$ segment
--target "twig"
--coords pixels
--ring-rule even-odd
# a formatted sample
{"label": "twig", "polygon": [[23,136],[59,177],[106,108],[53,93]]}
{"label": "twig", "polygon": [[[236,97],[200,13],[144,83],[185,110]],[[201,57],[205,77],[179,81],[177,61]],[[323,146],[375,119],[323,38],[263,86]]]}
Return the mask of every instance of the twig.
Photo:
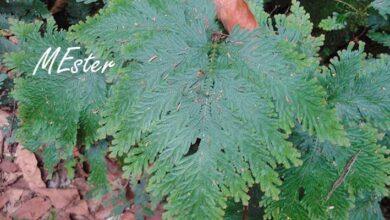
{"label": "twig", "polygon": [[361,33],[357,36],[356,35],[353,39],[354,42],[358,42],[363,35],[367,33],[368,29],[368,27],[365,27]]}
{"label": "twig", "polygon": [[279,7],[279,5],[276,5],[273,9],[269,14],[271,17]]}
{"label": "twig", "polygon": [[248,206],[244,206],[243,209],[242,220],[246,220],[247,219],[248,211]]}
{"label": "twig", "polygon": [[349,161],[345,166],[341,174],[337,180],[335,182],[332,187],[332,188],[327,195],[325,201],[328,201],[329,199],[336,190],[345,180],[350,171],[357,159],[362,150],[361,148]]}
{"label": "twig", "polygon": [[360,11],[356,9],[358,8],[356,8],[352,5],[348,3],[341,0],[335,0],[335,1],[345,5],[346,6],[350,8],[356,12],[357,13]]}

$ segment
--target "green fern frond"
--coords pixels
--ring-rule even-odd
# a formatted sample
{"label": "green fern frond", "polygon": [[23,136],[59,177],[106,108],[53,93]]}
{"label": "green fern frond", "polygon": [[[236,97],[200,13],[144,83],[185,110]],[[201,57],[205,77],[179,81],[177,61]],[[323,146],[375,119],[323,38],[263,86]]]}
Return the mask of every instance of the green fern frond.
{"label": "green fern frond", "polygon": [[364,220],[368,219],[373,220],[384,220],[381,209],[379,203],[381,198],[371,193],[372,194],[368,193],[367,194],[357,197],[355,201],[355,205],[353,209],[350,211],[350,215],[349,219],[352,220]]}
{"label": "green fern frond", "polygon": [[372,7],[376,9],[379,13],[381,15],[386,19],[387,19],[387,16],[390,15],[390,0],[374,0],[371,4]]}
{"label": "green fern frond", "polygon": [[[67,33],[60,31],[58,32],[53,20],[48,20],[44,36],[40,33],[41,23],[26,24],[19,22],[13,24],[12,29],[20,42],[21,51],[9,54],[5,58],[8,66],[15,69],[21,76],[15,80],[15,89],[13,93],[14,98],[19,102],[19,117],[21,121],[21,127],[18,131],[18,137],[26,147],[34,151],[39,150],[43,147],[55,149],[50,151],[51,157],[56,159],[47,164],[50,171],[53,165],[61,159],[66,160],[71,157],[74,146],[80,144],[91,145],[97,138],[96,134],[100,118],[99,114],[106,98],[106,90],[105,75],[93,73],[79,73],[75,74],[65,73],[49,75],[47,71],[39,68],[36,75],[32,75],[34,69],[43,53],[50,47],[55,48],[59,47],[63,48],[54,63],[54,70],[58,65],[67,48],[73,44],[65,39]],[[63,67],[69,67],[72,62],[67,62]],[[83,58],[81,53],[77,53],[76,57]]]}
{"label": "green fern frond", "polygon": [[332,15],[325,19],[321,20],[319,27],[326,31],[340,30],[346,27],[347,22],[345,20],[342,15],[337,14],[339,13],[334,12]]}
{"label": "green fern frond", "polygon": [[390,34],[377,32],[370,32],[368,35],[370,39],[379,43],[385,46],[390,48]]}
{"label": "green fern frond", "polygon": [[[307,131],[325,140],[344,145],[349,144],[346,135],[336,116],[335,110],[329,109],[324,99],[326,93],[309,71],[318,68],[317,54],[308,50],[309,45],[318,48],[323,41],[310,36],[312,26],[304,12],[295,1],[292,16],[280,18],[287,21],[279,23],[280,34],[275,36],[275,30],[267,26],[250,33],[236,29],[226,41],[212,41],[213,36],[220,31],[215,20],[214,4],[209,1],[177,1],[177,5],[169,1],[128,1],[114,0],[98,15],[74,27],[70,37],[103,57],[113,57],[123,64],[114,78],[114,84],[102,122],[101,137],[109,135],[114,137],[111,156],[125,156],[125,176],[136,176],[146,172],[151,174],[147,188],[155,198],[167,197],[165,219],[220,219],[223,215],[227,196],[247,205],[249,199],[246,193],[254,183],[259,183],[266,196],[276,200],[279,198],[279,187],[282,183],[276,169],[279,164],[290,167],[301,164],[298,153],[286,139],[297,118]],[[309,27],[293,25],[298,19]]]}
{"label": "green fern frond", "polygon": [[324,86],[328,88],[329,94],[329,102],[335,105],[340,118],[349,123],[353,122],[357,123],[361,121],[367,121],[384,130],[388,129],[390,125],[390,74],[389,70],[390,66],[390,59],[388,55],[381,56],[380,59],[371,59],[365,60],[366,56],[363,52],[364,48],[364,44],[360,43],[358,50],[352,50],[355,44],[350,44],[348,49],[339,52],[339,58],[332,59],[330,69],[330,71],[326,71],[326,79],[324,79]]}
{"label": "green fern frond", "polygon": [[[389,178],[390,162],[386,159],[387,151],[384,147],[376,144],[379,136],[378,132],[370,126],[364,124],[348,128],[348,135],[351,142],[351,148],[344,148],[326,143],[321,143],[314,139],[310,139],[300,132],[294,135],[296,146],[307,152],[303,155],[304,161],[302,166],[283,171],[281,175],[284,179],[281,189],[280,200],[275,202],[266,198],[263,203],[266,207],[266,217],[277,219],[348,219],[352,208],[355,202],[355,198],[369,192],[374,193],[379,196],[384,196],[388,194],[388,190],[385,185],[389,183]],[[339,186],[335,188],[333,193],[329,193],[350,160],[357,154],[356,160]]]}

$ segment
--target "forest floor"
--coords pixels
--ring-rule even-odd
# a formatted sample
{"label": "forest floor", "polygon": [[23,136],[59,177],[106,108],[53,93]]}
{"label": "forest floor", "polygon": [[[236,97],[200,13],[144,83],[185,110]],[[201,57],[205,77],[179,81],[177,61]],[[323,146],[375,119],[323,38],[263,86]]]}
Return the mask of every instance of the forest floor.
{"label": "forest floor", "polygon": [[[111,197],[115,195],[115,191],[126,189],[126,198],[131,205],[134,195],[129,187],[127,181],[122,178],[122,173],[118,164],[113,160],[106,158],[107,168],[108,168],[107,177],[111,185],[113,192],[105,194],[99,198],[89,199],[88,192],[92,189],[88,182],[88,172],[84,165],[80,163],[76,164],[75,177],[70,180],[67,176],[66,170],[62,162],[58,165],[51,180],[47,180],[47,172],[43,169],[42,162],[35,154],[25,149],[19,144],[7,144],[10,135],[0,133],[0,140],[2,144],[2,158],[0,161],[0,219],[10,220],[15,218],[32,220],[39,219],[54,219],[65,220],[70,219],[74,220],[83,219],[109,219],[115,208],[122,205],[120,200]],[[136,220],[135,213],[137,207],[132,205],[119,214],[117,219],[130,220]],[[0,127],[4,128],[9,127],[8,122],[10,117],[10,113],[0,109]],[[156,210],[154,216],[145,218],[148,220],[157,220],[161,219],[162,210]]]}

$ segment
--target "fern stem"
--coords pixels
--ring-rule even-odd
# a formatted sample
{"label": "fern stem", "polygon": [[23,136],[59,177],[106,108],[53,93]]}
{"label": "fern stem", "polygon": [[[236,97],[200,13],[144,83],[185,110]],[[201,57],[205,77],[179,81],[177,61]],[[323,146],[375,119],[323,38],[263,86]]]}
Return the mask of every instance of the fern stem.
{"label": "fern stem", "polygon": [[210,65],[209,66],[209,72],[210,74],[214,73],[214,71],[216,67],[216,62],[218,47],[218,42],[213,42],[212,44],[210,53],[209,58]]}
{"label": "fern stem", "polygon": [[356,12],[357,13],[359,13],[359,10],[357,8],[350,4],[341,0],[335,0],[335,1],[344,5],[350,8]]}

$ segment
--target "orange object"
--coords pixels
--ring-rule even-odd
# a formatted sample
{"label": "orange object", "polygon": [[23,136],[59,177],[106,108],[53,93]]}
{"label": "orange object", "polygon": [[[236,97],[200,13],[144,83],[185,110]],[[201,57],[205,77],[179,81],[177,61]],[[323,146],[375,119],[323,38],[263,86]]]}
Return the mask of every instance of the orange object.
{"label": "orange object", "polygon": [[247,4],[244,0],[215,0],[216,7],[218,19],[222,22],[227,31],[230,33],[237,24],[243,29],[252,30],[258,27],[258,24],[255,17],[250,10]]}

